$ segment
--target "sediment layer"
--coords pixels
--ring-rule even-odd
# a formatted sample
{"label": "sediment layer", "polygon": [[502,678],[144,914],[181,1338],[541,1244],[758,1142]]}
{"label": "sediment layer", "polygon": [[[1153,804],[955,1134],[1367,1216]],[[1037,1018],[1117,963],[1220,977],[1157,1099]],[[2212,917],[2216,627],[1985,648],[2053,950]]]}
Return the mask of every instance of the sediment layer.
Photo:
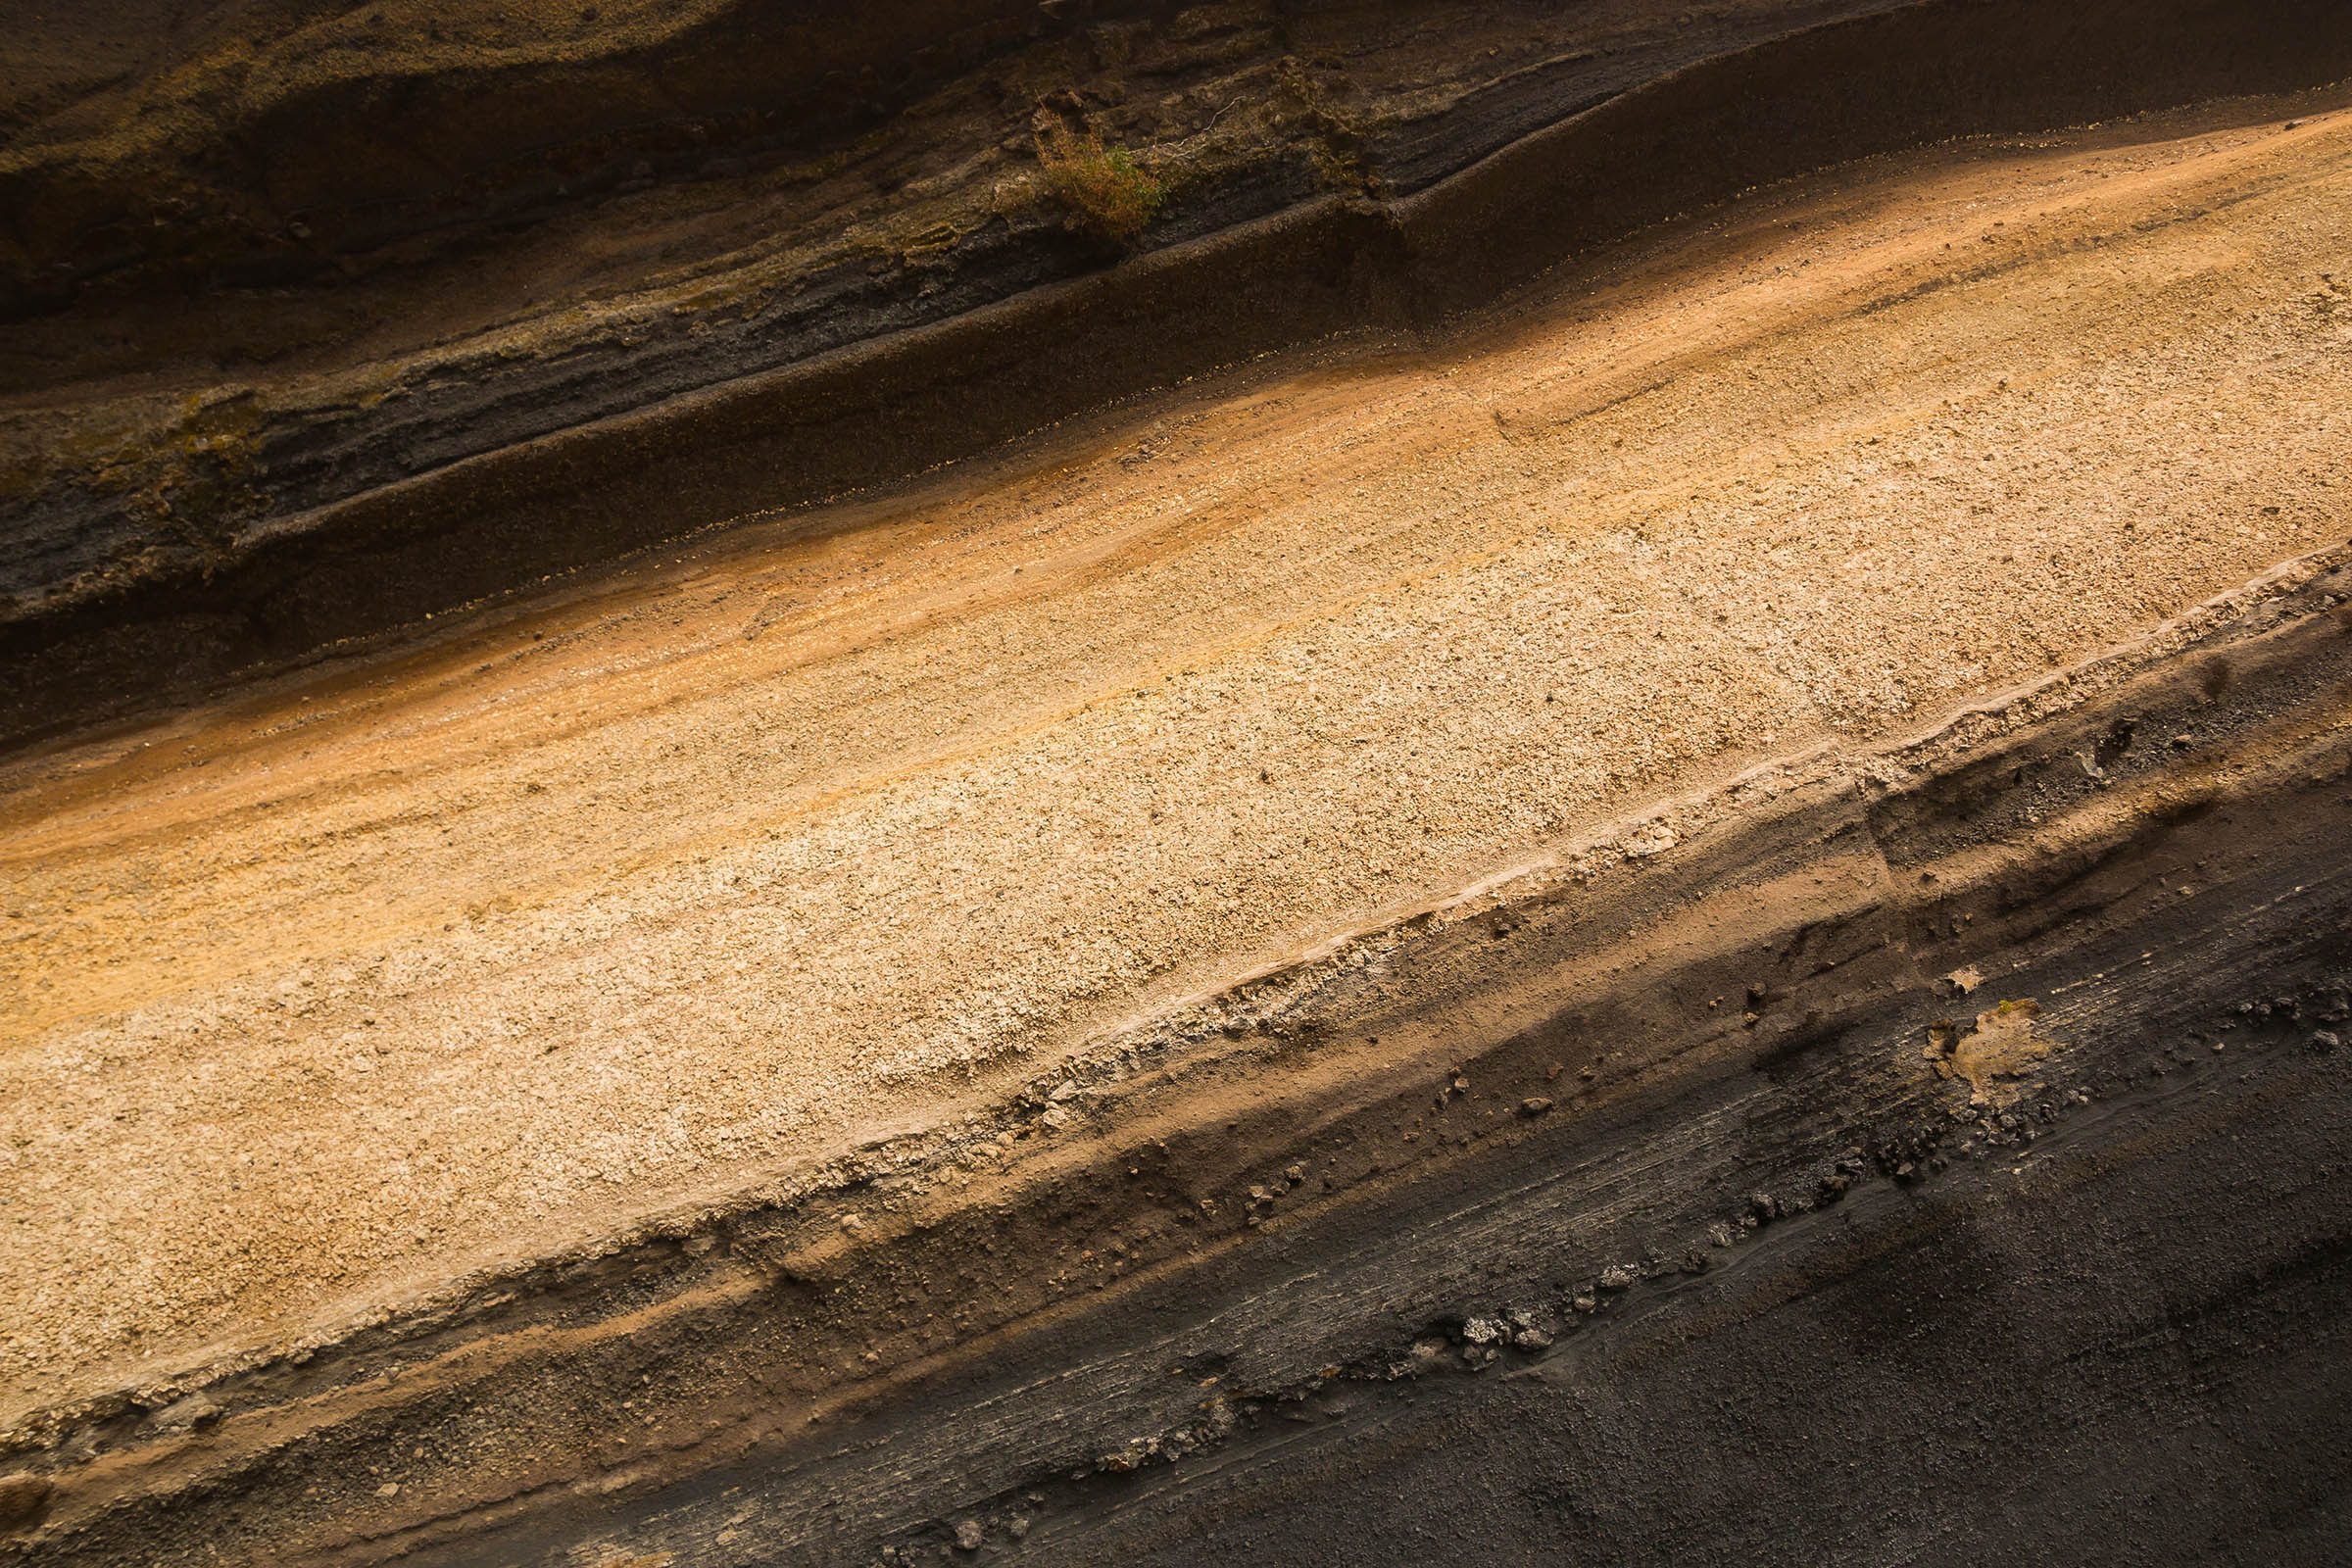
{"label": "sediment layer", "polygon": [[[2344,906],[2352,575],[2303,568],[2210,606],[2151,638],[1895,744],[1794,755],[1566,846],[1538,863],[1113,1037],[957,1125],[873,1144],[779,1204],[738,1200],[171,1397],[87,1405],[47,1432],[41,1527],[13,1550],[24,1561],[831,1562],[938,1560],[983,1546],[1030,1560],[1385,1561],[1430,1547],[1521,1556],[1555,1538],[1661,1563],[1735,1543],[1770,1561],[1814,1560],[1826,1529],[1844,1549],[1964,1561],[1985,1539],[2177,1547],[2184,1526],[2135,1499],[2193,1486],[2201,1525],[2278,1561],[2322,1561],[2343,1494],[2341,1317],[2352,911]],[[1793,1471],[1805,1535],[1739,1528],[1699,1480]],[[1339,1484],[1460,1470],[1494,1482],[1392,1509]],[[2190,1416],[2216,1424],[2208,1444],[2149,1444],[2129,1434]],[[1919,1442],[1935,1442],[1950,1473],[1916,1481]],[[2016,1490],[2036,1469],[2066,1476],[2063,1496]],[[2214,1479],[2260,1474],[2243,1502]]]}
{"label": "sediment layer", "polygon": [[[343,264],[300,301],[268,294],[197,318],[131,282],[164,262],[127,263],[118,287],[13,328],[8,618],[0,633],[0,734],[22,739],[208,686],[715,523],[902,478],[1113,399],[1302,342],[1415,333],[1627,231],[1837,161],[1954,135],[2030,131],[2229,94],[2311,87],[2352,70],[2352,21],[2317,0],[2094,8],[1929,2],[1894,6],[1753,4],[1688,19],[1636,5],[1564,23],[1544,7],[1204,9],[1176,20],[1074,16],[1030,38],[1035,13],[973,5],[945,20],[921,67],[828,109],[869,55],[903,59],[902,19],[828,29],[799,15],[733,57],[706,46],[746,26],[741,4],[564,26],[490,55],[456,33],[394,68],[345,24],[235,45],[302,67],[236,66],[237,93],[205,97],[213,55],[16,135],[17,205],[58,230],[19,240],[34,275],[76,276],[97,264],[61,261],[160,169],[207,168],[189,212],[279,213],[315,237],[263,248]],[[1168,148],[1178,198],[1140,255],[1120,262],[1068,231],[1023,151],[1031,115],[1046,99],[1113,136]],[[297,174],[206,161],[219,138],[264,137],[344,169],[353,136],[398,150],[347,188],[353,219],[340,226]],[[460,120],[484,145],[436,151],[399,125],[511,75],[508,113]],[[642,123],[634,95],[605,88],[672,51],[696,67],[666,77],[677,111]],[[211,239],[171,265],[218,268],[261,241],[245,217],[195,222]],[[734,125],[766,173],[688,178],[719,125]],[[544,171],[577,158],[590,177],[634,156],[626,192],[596,176],[554,197]],[[796,56],[740,114],[744,84],[774,50]],[[630,136],[682,142],[659,162],[630,153]],[[594,236],[546,226],[592,211]]]}
{"label": "sediment layer", "polygon": [[1125,428],[1099,429],[805,536],[746,533],[624,584],[448,625],[433,643],[18,765],[1,814],[4,1154],[15,1182],[3,1356],[14,1414],[231,1353],[294,1346],[478,1269],[521,1265],[702,1194],[758,1185],[901,1126],[937,1124],[1126,1021],[1524,858],[1645,801],[1812,744],[1850,745],[2087,657],[2286,559],[2342,542],[2341,463],[2352,400],[2328,273],[2346,249],[2342,121],[2326,117],[1890,167],[1749,206],[1720,228],[1677,237],[1594,295],[1569,290],[1436,356],[1259,374]]}
{"label": "sediment layer", "polygon": [[[155,289],[241,276],[248,228],[201,256],[75,254],[7,331],[31,474],[15,701],[61,735],[0,767],[0,1561],[35,1563],[1238,1561],[2132,1558],[2330,1562],[2344,1520],[2352,832],[2352,119],[2329,88],[2004,139],[1921,140],[2322,78],[2346,36],[2332,12],[2176,5],[2133,13],[1931,5],[1590,16],[1532,46],[1525,10],[1215,9],[1173,16],[1073,6],[1007,33],[977,4],[920,70],[746,129],[699,195],[604,121],[509,156],[561,119],[561,91],[434,155],[473,201],[388,164],[367,223],[314,213],[325,263],[147,353],[74,334],[181,318]],[[379,89],[327,69],[272,99],[282,27],[125,77],[162,140],[74,143],[71,72],[7,99],[57,169],[176,171],[231,208],[264,187],[198,156],[213,131]],[[1197,174],[1120,260],[1033,203],[917,241],[1008,167],[1007,103],[1141,144],[1159,127]],[[517,44],[510,84],[629,72],[744,12],[618,9]],[[459,267],[530,253],[447,334],[401,324]],[[183,407],[220,344],[270,321],[251,398]],[[532,184],[584,145],[650,166],[568,195]],[[1200,378],[968,459],[975,445],[1197,370]],[[888,18],[812,54],[810,72],[901,47]],[[432,610],[432,626],[306,665],[307,650]],[[248,44],[263,63],[228,96],[173,97]],[[201,501],[234,519],[141,555]],[[74,726],[160,696],[180,705],[103,731]],[[359,335],[313,353],[290,339],[329,318]]]}

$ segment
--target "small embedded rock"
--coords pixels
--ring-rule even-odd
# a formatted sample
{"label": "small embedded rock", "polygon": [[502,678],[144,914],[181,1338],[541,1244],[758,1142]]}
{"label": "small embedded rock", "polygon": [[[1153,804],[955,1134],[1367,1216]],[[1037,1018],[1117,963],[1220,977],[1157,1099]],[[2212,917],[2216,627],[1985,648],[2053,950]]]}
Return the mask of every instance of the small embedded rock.
{"label": "small embedded rock", "polygon": [[1554,1105],[1553,1100],[1543,1097],[1531,1097],[1521,1101],[1520,1109],[1522,1114],[1531,1117],[1540,1116],[1550,1111]]}
{"label": "small embedded rock", "polygon": [[1598,1284],[1602,1290],[1621,1291],[1629,1288],[1640,1279],[1639,1270],[1628,1264],[1614,1264],[1605,1269],[1599,1277]]}
{"label": "small embedded rock", "polygon": [[34,1521],[45,1511],[54,1489],[52,1481],[42,1476],[21,1473],[0,1478],[0,1529]]}
{"label": "small embedded rock", "polygon": [[2334,1031],[2324,1029],[2314,1031],[2310,1038],[2310,1044],[2315,1051],[2326,1053],[2335,1051],[2341,1043],[2339,1037]]}
{"label": "small embedded rock", "polygon": [[1507,1341],[1510,1331],[1504,1323],[1497,1319],[1475,1316],[1464,1323],[1463,1334],[1465,1341],[1474,1346],[1485,1346]]}
{"label": "small embedded rock", "polygon": [[221,1414],[220,1407],[206,1396],[200,1393],[190,1395],[173,1402],[158,1412],[155,1419],[158,1425],[167,1430],[188,1430],[205,1428],[217,1422]]}
{"label": "small embedded rock", "polygon": [[983,1543],[984,1537],[983,1527],[978,1520],[968,1518],[957,1523],[955,1529],[955,1541],[958,1549],[969,1552],[977,1550]]}
{"label": "small embedded rock", "polygon": [[1389,1374],[1392,1378],[1419,1376],[1435,1367],[1450,1348],[1446,1340],[1433,1338],[1423,1338],[1413,1344],[1407,1358],[1392,1365]]}

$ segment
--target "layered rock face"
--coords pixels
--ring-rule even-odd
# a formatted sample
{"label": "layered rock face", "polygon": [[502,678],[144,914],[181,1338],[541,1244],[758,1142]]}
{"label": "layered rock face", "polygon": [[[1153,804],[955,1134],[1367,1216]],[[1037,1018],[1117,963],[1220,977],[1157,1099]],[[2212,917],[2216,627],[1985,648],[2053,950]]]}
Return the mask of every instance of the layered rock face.
{"label": "layered rock face", "polygon": [[[571,7],[420,4],[217,7],[166,23],[134,6],[39,15],[8,100],[5,380],[0,732],[21,736],[179,696],[755,511],[798,506],[979,452],[1103,401],[1329,335],[1422,329],[1626,230],[1836,161],[1959,134],[2033,131],[2208,97],[2317,85],[2352,62],[2352,24],[2333,4],[2055,6],[1750,1],[1692,14],[1655,5],[837,7],[741,1]],[[1130,261],[1058,199],[1035,157],[1041,118],[1145,161],[1162,197]]]}
{"label": "layered rock face", "polygon": [[0,1563],[674,1563],[2083,1560],[2333,1562],[2344,1531],[2352,1032],[2352,18],[2327,5],[124,5],[25,15],[4,82],[7,649],[0,676]]}

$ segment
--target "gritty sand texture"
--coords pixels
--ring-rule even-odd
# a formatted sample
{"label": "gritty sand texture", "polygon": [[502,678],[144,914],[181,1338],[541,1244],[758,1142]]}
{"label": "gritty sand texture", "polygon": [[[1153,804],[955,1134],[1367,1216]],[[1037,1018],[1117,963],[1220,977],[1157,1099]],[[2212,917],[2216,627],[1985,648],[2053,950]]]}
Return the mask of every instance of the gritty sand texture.
{"label": "gritty sand texture", "polygon": [[1703,218],[1603,284],[1573,283],[1437,352],[1252,376],[895,499],[734,533],[556,604],[461,621],[421,652],[328,669],[227,706],[12,766],[0,789],[0,1379],[9,1411],[396,1298],[487,1260],[544,1253],[638,1212],[959,1108],[1104,1029],[1665,790],[1822,737],[1882,735],[2097,650],[2282,560],[2343,539],[2352,505],[2352,115],[2221,131],[2098,135],[1878,163]]}

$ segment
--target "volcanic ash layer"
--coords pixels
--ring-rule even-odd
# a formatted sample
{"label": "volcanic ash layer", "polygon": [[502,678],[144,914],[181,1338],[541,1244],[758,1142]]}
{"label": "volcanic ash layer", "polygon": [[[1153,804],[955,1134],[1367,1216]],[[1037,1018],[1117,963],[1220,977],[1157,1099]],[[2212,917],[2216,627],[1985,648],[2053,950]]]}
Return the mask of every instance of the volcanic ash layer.
{"label": "volcanic ash layer", "polygon": [[[2349,1496],[2345,1289],[2352,1284],[2352,570],[2318,560],[2223,598],[2142,641],[1894,744],[1795,755],[1591,837],[1507,878],[1110,1040],[949,1136],[870,1149],[864,1169],[810,1201],[746,1208],[220,1387],[144,1419],[122,1413],[71,1440],[98,1456],[24,1506],[46,1517],[13,1554],[25,1561],[830,1562],[959,1560],[977,1549],[1042,1562],[1539,1560],[1573,1550],[1617,1560],[1819,1562],[1822,1550],[1957,1564],[1999,1552],[2328,1560]],[[1730,1499],[1771,1494],[1770,1520]]]}
{"label": "volcanic ash layer", "polygon": [[[884,7],[724,0],[572,8],[488,0],[384,0],[363,9],[218,6],[166,21],[154,0],[110,0],[33,18],[0,105],[0,746],[206,691],[354,639],[414,635],[427,617],[761,510],[801,506],[973,456],[1103,402],[1326,338],[1418,333],[1632,231],[1838,162],[1973,135],[2028,135],[2222,97],[2317,88],[2352,73],[2352,12],[2330,0],[1741,0],[1694,11],[1674,0],[1565,8],[1540,0],[1205,5],[934,0]],[[1151,162],[1167,199],[1127,258],[1057,201],[1035,153],[1039,115]]]}

